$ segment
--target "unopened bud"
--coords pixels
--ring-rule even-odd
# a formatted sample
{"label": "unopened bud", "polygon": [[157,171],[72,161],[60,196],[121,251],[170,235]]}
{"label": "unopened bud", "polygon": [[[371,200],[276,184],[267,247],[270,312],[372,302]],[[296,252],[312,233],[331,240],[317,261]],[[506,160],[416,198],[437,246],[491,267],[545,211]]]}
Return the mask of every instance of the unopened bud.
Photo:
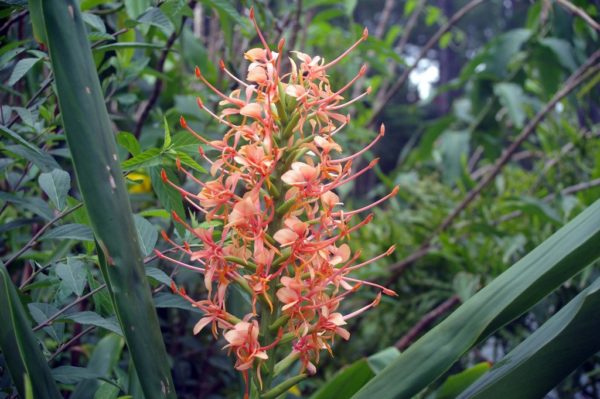
{"label": "unopened bud", "polygon": [[196,100],[198,106],[202,109],[204,109],[204,105],[200,97],[197,97]]}
{"label": "unopened bud", "polygon": [[201,78],[202,74],[200,69],[197,65],[195,68],[195,74],[197,78]]}
{"label": "unopened bud", "polygon": [[362,34],[362,39],[365,40],[368,38],[368,31],[367,27],[365,27]]}
{"label": "unopened bud", "polygon": [[165,170],[163,168],[161,171],[161,180],[162,178],[163,182],[167,182],[168,180],[168,178]]}
{"label": "unopened bud", "polygon": [[180,126],[185,129],[187,129],[187,124],[185,118],[182,116],[180,116],[179,123],[180,121]]}
{"label": "unopened bud", "polygon": [[370,162],[368,166],[369,168],[373,168],[374,166],[378,164],[379,160],[379,158],[376,158],[374,159]]}

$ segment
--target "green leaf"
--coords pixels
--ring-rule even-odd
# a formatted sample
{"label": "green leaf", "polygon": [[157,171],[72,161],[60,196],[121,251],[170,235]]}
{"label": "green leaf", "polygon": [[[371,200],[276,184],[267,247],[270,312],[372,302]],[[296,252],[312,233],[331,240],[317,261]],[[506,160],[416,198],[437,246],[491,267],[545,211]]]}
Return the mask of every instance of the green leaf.
{"label": "green leaf", "polygon": [[237,23],[243,30],[247,31],[249,28],[249,23],[247,19],[241,16],[233,4],[231,0],[202,0],[201,2],[211,9],[215,9],[221,17],[227,17],[231,19]]}
{"label": "green leaf", "polygon": [[161,10],[178,29],[181,23],[181,19],[184,15],[189,17],[193,17],[193,12],[184,0],[167,0],[160,5]]}
{"label": "green leaf", "polygon": [[171,283],[171,278],[163,271],[155,267],[146,267],[146,276],[150,277],[155,280],[169,287]]}
{"label": "green leaf", "polygon": [[143,217],[156,217],[166,219],[168,219],[172,216],[169,212],[164,209],[147,209],[140,212],[139,215]]}
{"label": "green leaf", "polygon": [[16,195],[3,192],[0,192],[0,200],[12,203],[22,208],[27,209],[40,216],[46,220],[50,220],[54,217],[53,212],[45,201],[38,197],[28,198],[30,197],[21,197]]}
{"label": "green leaf", "polygon": [[[100,290],[92,296],[93,301],[94,305],[94,309],[101,315],[112,315],[115,313],[113,304],[112,304],[110,296],[107,290]],[[88,283],[91,290],[95,290],[101,286],[100,282],[95,279],[92,273],[88,270],[87,276],[88,278]]]}
{"label": "green leaf", "polygon": [[59,169],[55,169],[50,172],[39,174],[38,183],[57,209],[62,210],[66,205],[66,201],[71,182],[70,175],[66,171]]}
{"label": "green leaf", "polygon": [[169,125],[166,116],[163,118],[164,122],[164,140],[162,148],[164,150],[168,149],[171,145],[172,140],[171,139],[171,135]]}
{"label": "green leaf", "polygon": [[94,52],[108,51],[128,49],[142,48],[153,49],[160,49],[164,48],[164,45],[152,43],[138,42],[119,42],[115,43],[112,43],[100,46],[94,48]]}
{"label": "green leaf", "polygon": [[439,46],[442,50],[443,49],[447,48],[450,43],[452,39],[452,32],[446,32],[440,37],[439,42]]}
{"label": "green leaf", "polygon": [[53,229],[43,235],[39,240],[48,240],[52,239],[59,240],[70,239],[84,241],[93,241],[94,239],[92,228],[91,230],[89,226],[74,223],[72,224],[67,224],[53,228]]}
{"label": "green leaf", "polygon": [[176,308],[197,313],[202,313],[199,309],[195,307],[189,302],[184,299],[179,295],[174,294],[166,292],[160,292],[154,296],[154,303],[157,308]]}
{"label": "green leaf", "polygon": [[[161,174],[162,167],[153,167],[148,170],[151,177],[152,187],[162,205],[169,213],[174,212],[181,216],[185,215],[185,211],[183,206],[181,194],[171,186],[162,181]],[[173,171],[169,168],[165,168],[168,179],[177,184],[179,182],[177,177]],[[181,227],[180,224],[176,224],[176,228],[180,234],[184,234],[184,228]]]}
{"label": "green leaf", "polygon": [[25,58],[18,61],[15,66],[8,80],[7,84],[10,88],[25,75],[41,58]]}
{"label": "green leaf", "polygon": [[30,18],[33,30],[34,37],[37,42],[46,44],[47,42],[45,29],[44,28],[42,12],[40,4],[41,0],[30,0],[27,2],[29,5]]}
{"label": "green leaf", "polygon": [[492,365],[488,362],[482,362],[457,374],[450,376],[435,393],[435,399],[454,399],[489,370]]}
{"label": "green leaf", "polygon": [[[27,306],[33,320],[38,324],[44,323],[51,317],[58,312],[58,308],[51,304],[47,303],[43,303],[31,302]],[[64,325],[52,323],[42,329],[45,332],[57,342],[62,342],[64,337]]]}
{"label": "green leaf", "polygon": [[347,0],[343,2],[345,12],[348,17],[352,17],[353,14],[357,4],[357,0]]}
{"label": "green leaf", "polygon": [[30,150],[34,152],[41,153],[41,152],[38,147],[35,146],[28,141],[24,139],[17,133],[7,127],[3,125],[0,125],[0,132],[1,132],[5,135],[21,144],[26,147]]}
{"label": "green leaf", "polygon": [[[97,342],[86,368],[92,372],[97,374],[104,378],[110,377],[111,371],[118,364],[124,345],[124,341],[122,337],[115,334],[108,334]],[[114,385],[96,380],[87,380],[79,383],[74,392],[70,395],[70,399],[85,399],[94,398],[102,387],[107,386],[117,389],[117,395],[119,391]],[[98,396],[103,399],[108,396]]]}
{"label": "green leaf", "polygon": [[527,103],[527,99],[521,86],[514,83],[501,82],[494,85],[494,93],[499,99],[501,104],[506,107],[510,118],[514,125],[518,128],[522,128],[526,119],[525,106]]}
{"label": "green leaf", "polygon": [[124,2],[127,15],[132,19],[136,19],[140,15],[153,4],[152,0],[125,0]]}
{"label": "green leaf", "polygon": [[87,25],[88,25],[97,31],[102,33],[106,33],[106,28],[102,19],[98,16],[94,14],[86,12],[85,12],[83,13],[82,14],[82,18]]}
{"label": "green leaf", "polygon": [[56,381],[63,384],[75,384],[88,379],[96,379],[102,377],[102,375],[91,370],[87,368],[72,366],[59,366],[59,367],[52,369],[52,374]]}
{"label": "green leaf", "polygon": [[328,399],[332,398],[341,399],[346,399],[350,398],[368,381],[375,376],[374,372],[370,369],[367,359],[362,359],[349,366],[343,368],[339,371],[323,386],[312,395],[310,399]]}
{"label": "green leaf", "polygon": [[462,158],[468,156],[469,149],[470,135],[469,131],[465,130],[459,131],[447,131],[442,134],[438,141],[439,150],[442,156],[442,171],[444,179],[447,183],[453,183],[461,176],[462,168]]}
{"label": "green leaf", "polygon": [[400,356],[400,351],[395,347],[389,347],[367,358],[368,363],[372,371],[377,374],[384,369],[397,358]]}
{"label": "green leaf", "polygon": [[134,395],[128,395],[118,396],[121,392],[120,388],[112,384],[106,382],[102,382],[95,393],[93,397],[95,399],[134,399]]}
{"label": "green leaf", "polygon": [[407,0],[404,5],[404,8],[403,15],[406,17],[410,16],[415,9],[417,5],[419,0]]}
{"label": "green leaf", "polygon": [[565,40],[552,37],[547,37],[539,40],[539,43],[543,46],[547,48],[555,54],[556,58],[559,63],[570,71],[573,71],[577,69],[577,66],[574,60],[575,56],[571,44]]}
{"label": "green leaf", "polygon": [[126,132],[119,132],[117,135],[117,143],[125,148],[131,155],[136,156],[141,152],[140,144],[132,133]]}
{"label": "green leaf", "polygon": [[458,272],[455,276],[453,280],[453,287],[455,292],[460,298],[461,302],[465,302],[476,293],[480,285],[480,276],[465,272]]}
{"label": "green leaf", "polygon": [[67,295],[73,293],[79,297],[82,295],[87,283],[85,266],[84,263],[79,260],[69,257],[66,264],[60,262],[55,269],[57,275],[61,280],[61,290]]}
{"label": "green leaf", "polygon": [[[372,378],[387,367],[391,363],[400,355],[400,351],[394,347],[389,347],[365,359],[361,359],[336,373],[333,378],[320,388],[310,399],[318,398],[337,397],[337,391],[341,389],[343,393],[343,398],[349,398],[367,383]],[[365,368],[365,360],[368,367]],[[351,381],[349,387],[347,381]],[[346,391],[346,385],[348,390]]]}
{"label": "green leaf", "polygon": [[493,367],[491,371],[464,392],[459,398],[528,398],[543,397],[557,384],[588,358],[600,351],[600,340],[597,335],[600,330],[600,278],[578,295]]}
{"label": "green leaf", "polygon": [[548,204],[536,198],[527,196],[525,196],[515,199],[509,199],[499,207],[507,211],[521,210],[525,215],[536,215],[556,225],[560,225],[561,221],[559,213]]}
{"label": "green leaf", "polygon": [[134,220],[138,236],[140,248],[144,256],[148,256],[153,250],[156,244],[158,238],[158,234],[157,230],[154,225],[142,217],[134,214]]}
{"label": "green leaf", "polygon": [[117,322],[115,318],[111,318],[107,319],[102,317],[98,314],[94,312],[90,311],[83,311],[77,313],[71,314],[63,317],[59,320],[69,320],[75,322],[79,324],[88,325],[92,325],[103,328],[116,334],[123,337],[123,333]]}
{"label": "green leaf", "polygon": [[[16,289],[2,262],[0,260],[0,348],[13,382],[22,398],[34,397],[38,399],[61,399],[62,397],[55,383],[45,358],[41,352],[39,344],[30,327],[29,318],[20,300]],[[30,388],[33,393],[26,394],[26,378],[30,379]]]}
{"label": "green leaf", "polygon": [[143,167],[150,167],[158,165],[161,163],[161,149],[155,148],[151,148],[123,162],[122,165],[123,169],[127,171]]}
{"label": "green leaf", "polygon": [[179,159],[182,164],[191,168],[201,173],[206,173],[206,170],[200,165],[190,156],[186,153],[181,151],[176,151],[173,153],[169,152],[167,154],[169,158],[175,160]]}
{"label": "green leaf", "polygon": [[45,0],[41,2],[48,45],[62,122],[78,180],[78,185],[86,207],[97,244],[100,267],[127,343],[129,355],[136,370],[146,399],[176,398],[164,343],[145,273],[142,255],[138,243],[131,239],[137,235],[122,171],[118,161],[116,143],[102,90],[77,2],[73,0]]}
{"label": "green leaf", "polygon": [[428,27],[438,22],[442,16],[442,11],[439,7],[431,6],[427,6],[425,10],[425,23]]}
{"label": "green leaf", "polygon": [[31,162],[39,168],[44,172],[49,172],[55,169],[60,169],[60,167],[53,157],[46,153],[42,152],[38,149],[31,149],[28,145],[27,147],[19,145],[10,145],[5,147],[8,151],[20,156]]}
{"label": "green leaf", "polygon": [[142,14],[137,20],[141,23],[151,25],[156,27],[163,31],[167,36],[171,35],[174,30],[174,26],[164,13],[158,8],[152,7]]}
{"label": "green leaf", "polygon": [[522,314],[561,284],[600,256],[600,200],[598,200],[574,219],[471,298],[444,320],[401,354],[399,358],[367,384],[363,389],[356,394],[355,399],[379,398],[383,399],[412,397],[438,378],[471,347],[510,321]]}

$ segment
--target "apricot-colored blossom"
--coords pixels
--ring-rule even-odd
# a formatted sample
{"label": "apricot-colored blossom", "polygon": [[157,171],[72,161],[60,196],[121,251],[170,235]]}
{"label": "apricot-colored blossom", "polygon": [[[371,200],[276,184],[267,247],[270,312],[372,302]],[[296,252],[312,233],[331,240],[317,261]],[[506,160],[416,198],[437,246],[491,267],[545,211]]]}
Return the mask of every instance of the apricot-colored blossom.
{"label": "apricot-colored blossom", "polygon": [[[205,314],[192,329],[195,335],[209,324],[214,335],[221,334],[227,343],[225,347],[237,357],[235,367],[242,372],[247,382],[251,371],[261,380],[261,373],[272,373],[274,346],[287,347],[289,352],[300,360],[303,371],[314,375],[322,349],[331,352],[334,339],[350,339],[350,333],[345,327],[347,320],[377,305],[381,294],[396,295],[393,291],[379,285],[353,277],[353,272],[390,254],[393,249],[359,264],[360,252],[353,253],[348,243],[353,232],[370,222],[372,215],[359,219],[358,215],[396,194],[397,190],[360,209],[344,210],[336,189],[374,168],[376,160],[358,169],[351,163],[375,144],[384,134],[383,126],[372,142],[356,154],[340,157],[342,149],[335,136],[350,121],[343,108],[370,93],[370,88],[353,100],[344,98],[354,84],[367,73],[363,66],[349,83],[333,90],[327,72],[367,37],[366,29],[356,43],[332,61],[300,52],[292,52],[289,71],[281,71],[282,40],[275,51],[269,48],[251,13],[262,46],[248,50],[244,55],[249,64],[245,82],[229,72],[222,61],[219,66],[221,71],[240,86],[228,94],[218,91],[196,68],[196,76],[220,99],[221,111],[213,112],[198,98],[198,107],[228,129],[220,140],[208,140],[194,130],[182,116],[180,125],[201,142],[200,155],[210,167],[210,177],[203,181],[178,163],[178,169],[189,181],[200,186],[194,193],[174,183],[163,173],[163,180],[181,194],[198,219],[203,218],[211,227],[199,228],[174,214],[174,219],[191,233],[192,243],[177,244],[164,234],[166,240],[189,259],[189,263],[160,252],[158,256],[181,267],[203,273],[207,298],[197,302],[181,290],[176,291]],[[226,310],[226,294],[233,284],[246,291],[251,300],[247,313],[234,316]],[[356,310],[344,310],[343,300],[363,286],[379,291],[374,301]]]}

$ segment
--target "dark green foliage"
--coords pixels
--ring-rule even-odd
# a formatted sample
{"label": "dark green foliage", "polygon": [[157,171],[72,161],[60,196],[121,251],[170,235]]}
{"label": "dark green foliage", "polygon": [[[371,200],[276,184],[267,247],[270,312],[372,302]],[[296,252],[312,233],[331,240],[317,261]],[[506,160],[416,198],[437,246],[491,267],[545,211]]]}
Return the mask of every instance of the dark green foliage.
{"label": "dark green foliage", "polygon": [[[198,141],[178,126],[179,116],[209,140],[219,139],[224,132],[196,103],[197,95],[213,110],[221,99],[198,82],[192,71],[197,64],[210,82],[225,92],[236,86],[218,67],[221,58],[228,69],[242,78],[248,69],[242,52],[260,45],[246,14],[251,3],[270,44],[284,36],[287,48],[332,60],[368,26],[370,38],[331,71],[330,82],[335,89],[353,77],[365,62],[370,70],[348,99],[371,85],[373,93],[343,112],[352,114],[351,124],[337,137],[347,154],[364,146],[384,122],[387,135],[363,157],[381,159],[376,172],[362,177],[348,192],[338,192],[348,209],[364,206],[400,185],[399,195],[374,210],[375,219],[348,243],[366,260],[396,245],[396,253],[358,272],[359,276],[388,286],[400,294],[349,322],[350,342],[335,342],[333,359],[323,352],[318,374],[287,390],[287,397],[340,394],[350,397],[370,380],[378,385],[388,373],[396,384],[410,385],[443,345],[415,343],[396,362],[407,362],[400,373],[382,370],[398,352],[374,364],[375,353],[394,345],[409,332],[413,343],[458,308],[438,332],[476,303],[485,310],[501,301],[480,299],[514,272],[511,267],[600,198],[599,77],[597,70],[549,111],[492,182],[441,232],[438,226],[485,176],[523,128],[565,84],[568,78],[600,47],[598,31],[560,2],[487,0],[466,12],[442,35],[396,92],[390,92],[427,42],[468,0],[345,1],[323,0],[252,2],[220,0],[33,1],[0,2],[0,259],[8,266],[2,275],[9,288],[4,291],[2,321],[19,308],[23,341],[40,368],[28,379],[37,399],[40,380],[76,398],[138,396],[141,388],[160,394],[160,380],[172,373],[178,398],[239,397],[242,383],[223,347],[206,332],[194,337],[191,332],[202,313],[168,289],[171,279],[199,298],[205,290],[203,276],[155,259],[153,249],[169,250],[160,229],[179,242],[197,243],[172,218],[171,211],[207,228],[202,217],[173,188],[163,183],[160,171],[192,191],[199,188],[177,170],[177,160],[202,180],[210,166],[198,152]],[[501,313],[464,322],[478,324],[469,334],[446,331],[457,342],[421,384],[420,397],[454,397],[474,379],[470,371],[487,361],[497,365],[463,395],[489,397],[507,387],[522,386],[523,368],[538,370],[535,395],[552,388],[559,398],[600,391],[600,362],[594,337],[586,335],[599,319],[593,282],[599,277],[597,264],[576,263],[546,281],[522,274],[501,285],[520,298]],[[16,345],[13,323],[4,325],[0,365],[21,376],[26,369]],[[26,380],[0,373],[0,398],[26,390]],[[362,290],[339,310],[345,315],[373,300],[369,290]],[[571,2],[596,21],[600,12],[594,1],[576,0]],[[128,326],[142,324],[149,339],[137,342]],[[553,254],[578,240],[574,234],[548,250]],[[244,294],[227,298],[234,314]],[[429,316],[454,297],[453,305],[429,320]],[[557,263],[566,252],[550,258],[546,266]],[[425,361],[406,361],[418,351]],[[553,356],[567,347],[573,356]],[[71,5],[77,25],[68,24]],[[401,272],[397,265],[415,257]],[[54,373],[52,378],[44,366],[46,359]],[[94,239],[108,252],[96,251]]]}

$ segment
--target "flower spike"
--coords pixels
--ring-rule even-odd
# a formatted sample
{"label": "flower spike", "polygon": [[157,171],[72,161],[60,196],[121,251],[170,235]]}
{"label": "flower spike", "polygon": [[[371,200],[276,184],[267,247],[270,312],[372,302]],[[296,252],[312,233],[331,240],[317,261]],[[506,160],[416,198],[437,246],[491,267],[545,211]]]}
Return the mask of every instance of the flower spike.
{"label": "flower spike", "polygon": [[[199,96],[196,100],[198,107],[227,129],[219,140],[209,140],[191,128],[184,117],[180,116],[179,125],[200,142],[198,153],[210,166],[210,176],[202,180],[180,160],[176,160],[177,170],[187,183],[184,188],[172,181],[163,169],[160,174],[163,182],[178,191],[203,223],[198,225],[173,212],[172,219],[189,232],[190,241],[178,244],[161,231],[162,238],[178,256],[167,256],[165,252],[155,251],[157,257],[180,267],[201,273],[207,297],[196,301],[173,283],[171,288],[205,314],[194,324],[193,333],[198,334],[209,325],[213,336],[225,338],[225,347],[235,358],[235,366],[248,385],[253,380],[262,394],[268,390],[274,374],[279,374],[274,358],[280,353],[289,353],[287,364],[299,359],[303,373],[315,374],[322,350],[332,353],[334,340],[350,339],[350,332],[344,328],[346,321],[377,305],[382,295],[396,296],[395,292],[383,286],[353,277],[355,271],[380,261],[393,252],[394,247],[368,260],[362,260],[360,249],[353,252],[348,243],[354,233],[372,220],[373,214],[360,216],[395,196],[399,188],[361,208],[345,211],[335,190],[375,167],[377,159],[358,169],[353,169],[353,162],[374,146],[386,132],[383,124],[374,139],[355,154],[333,158],[333,153],[342,153],[342,146],[336,142],[337,134],[350,122],[350,116],[339,111],[370,94],[371,88],[354,98],[346,99],[342,96],[368,72],[365,64],[347,84],[334,90],[325,71],[335,65],[368,37],[368,30],[350,47],[329,63],[318,57],[294,51],[290,71],[280,71],[285,40],[278,41],[276,52],[271,51],[256,21],[253,8],[249,14],[262,46],[245,51],[244,56],[249,62],[247,75],[241,78],[230,72],[222,59],[218,69],[238,84],[238,88],[226,94],[209,82],[197,66],[194,71],[197,78],[221,99],[219,112],[209,109]],[[225,306],[227,293],[233,284],[245,291],[251,299],[245,315],[239,318],[227,312]],[[372,302],[356,310],[344,308],[344,300],[360,290],[369,288],[377,292]]]}

